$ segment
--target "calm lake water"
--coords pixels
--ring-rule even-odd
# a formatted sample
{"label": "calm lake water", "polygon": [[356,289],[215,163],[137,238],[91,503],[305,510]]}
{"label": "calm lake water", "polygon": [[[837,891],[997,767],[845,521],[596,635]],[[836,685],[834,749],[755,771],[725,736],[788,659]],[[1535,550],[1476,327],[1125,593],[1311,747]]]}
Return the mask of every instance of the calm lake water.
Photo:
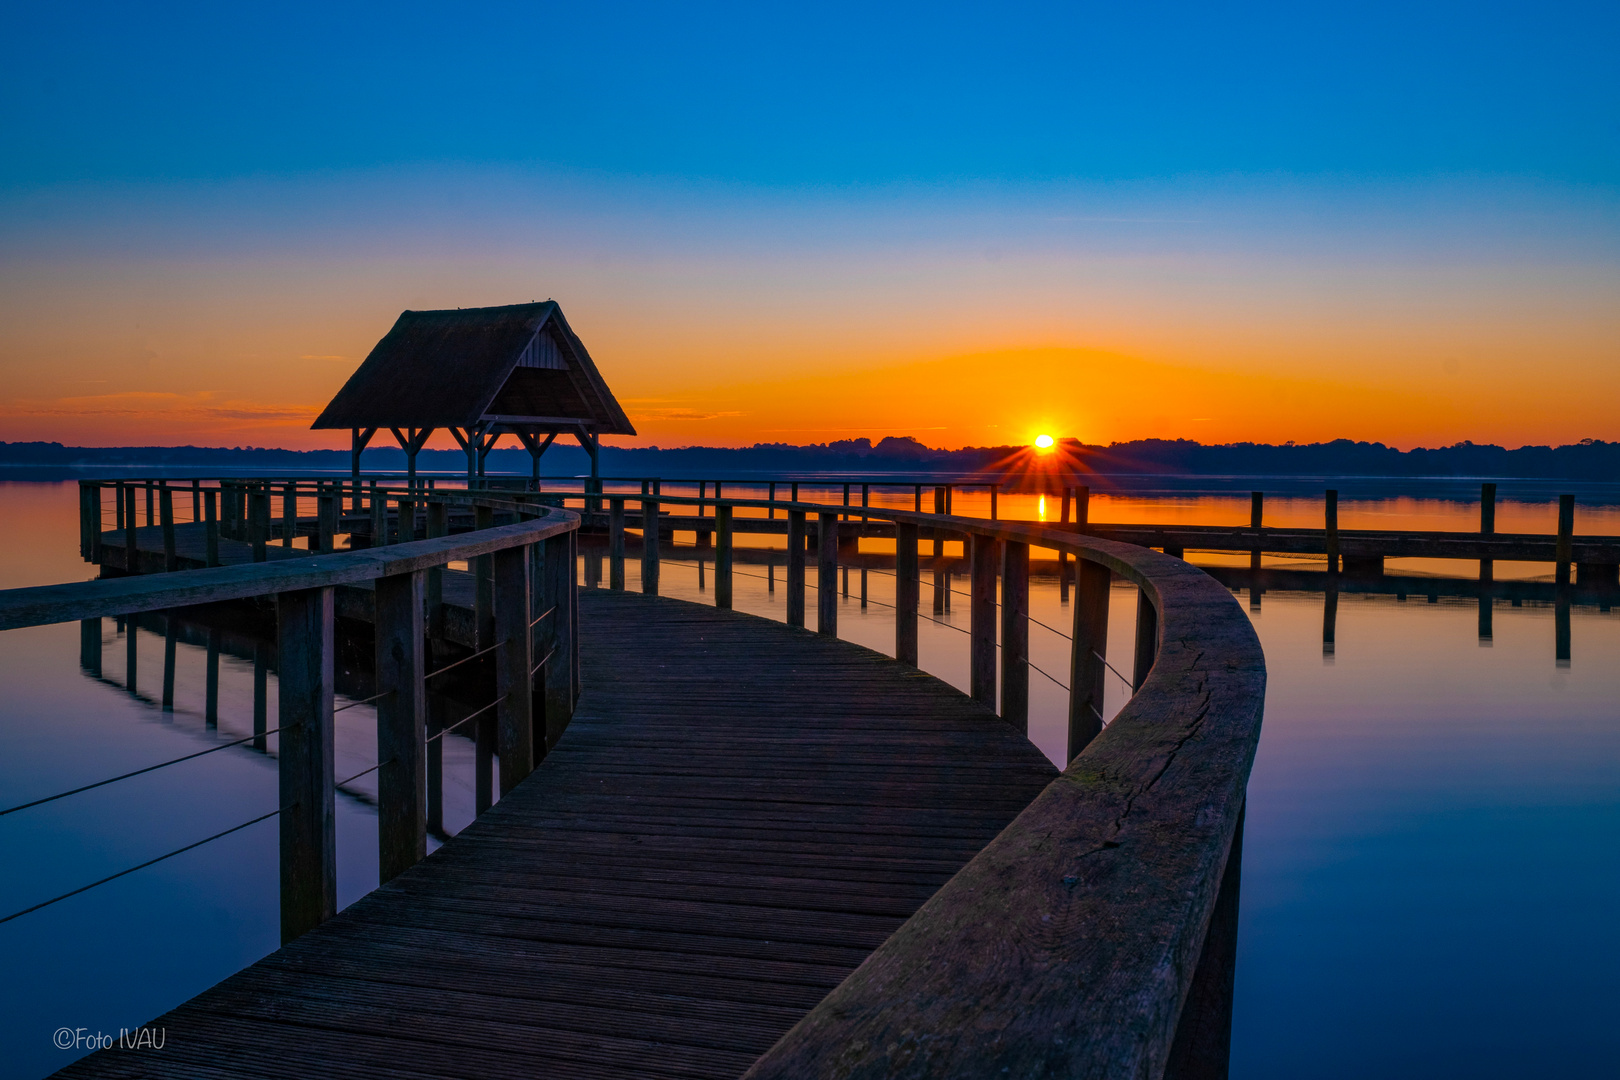
{"label": "calm lake water", "polygon": [[[1269,674],[1265,729],[1249,790],[1233,1062],[1235,1078],[1611,1075],[1620,1056],[1620,929],[1620,615],[1578,599],[1570,613],[1570,660],[1555,658],[1555,607],[1535,599],[1495,602],[1492,639],[1480,641],[1476,600],[1408,592],[1340,595],[1333,651],[1322,646],[1324,594],[1305,588],[1241,594],[1266,650]],[[79,1056],[51,1045],[61,1027],[118,1033],[180,1002],[278,946],[276,827],[272,819],[0,926],[1,1076],[37,1078]],[[251,626],[223,634],[217,730],[204,719],[205,639],[184,633],[176,646],[174,710],[160,708],[165,646],[160,619],[123,627],[102,620],[99,676],[83,667],[78,623],[0,635],[0,801],[9,806],[251,734],[255,694]],[[0,818],[0,917],[256,817],[276,807],[275,759],[247,745]],[[75,484],[0,482],[0,588],[81,579],[94,575],[78,558]],[[1343,528],[1478,528],[1477,486],[1346,480],[1340,510]],[[1250,501],[1242,483],[1092,497],[1092,521],[1247,523]],[[376,883],[376,821],[365,777],[338,799],[339,901],[348,904]],[[839,617],[844,637],[891,652],[893,576],[869,571],[863,610],[858,569]],[[922,666],[966,688],[966,596],[952,594],[953,611],[921,624]],[[1553,531],[1555,487],[1503,484],[1498,531]],[[452,834],[472,817],[471,743],[447,737],[445,829]],[[1033,673],[1031,738],[1053,758],[1061,757],[1066,692]],[[374,713],[361,706],[338,715],[338,776],[375,762]],[[738,565],[737,607],[780,619],[786,592],[772,592],[766,565]],[[1581,487],[1577,532],[1620,534],[1620,491]],[[1301,489],[1267,497],[1266,524],[1319,525],[1321,496]],[[1111,606],[1111,661],[1128,672],[1136,591],[1116,585]],[[707,602],[712,568],[691,559],[665,563],[664,593]],[[1036,575],[1032,616],[1061,630],[1070,618],[1053,577]],[[1033,663],[1066,682],[1067,641],[1033,627]],[[1057,500],[1001,497],[1001,516],[1056,520]],[[1390,560],[1389,575],[1474,574],[1475,564]],[[1498,580],[1548,579],[1550,566],[1496,564]],[[985,495],[958,493],[955,513],[988,514]],[[1248,558],[1188,554],[1218,574]],[[1267,559],[1268,566],[1311,569],[1311,560]],[[130,633],[135,634],[135,686],[127,683]],[[909,491],[873,500],[909,508]],[[1109,712],[1125,700],[1124,685],[1112,687]],[[265,690],[273,727],[275,677]]]}

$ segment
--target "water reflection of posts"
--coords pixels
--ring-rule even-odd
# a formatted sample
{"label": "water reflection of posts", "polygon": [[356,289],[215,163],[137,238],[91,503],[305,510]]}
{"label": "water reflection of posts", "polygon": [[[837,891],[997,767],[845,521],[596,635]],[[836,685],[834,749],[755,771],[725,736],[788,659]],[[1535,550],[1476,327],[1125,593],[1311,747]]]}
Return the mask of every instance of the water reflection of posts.
{"label": "water reflection of posts", "polygon": [[1018,731],[1027,734],[1029,693],[1029,625],[1029,545],[1009,540],[1003,544],[1001,575],[1001,648],[1002,671],[1001,717]]}
{"label": "water reflection of posts", "polygon": [[178,623],[172,614],[164,614],[165,634],[164,665],[161,702],[162,711],[172,714],[174,707],[175,673]]}
{"label": "water reflection of posts", "polygon": [[1560,668],[1568,668],[1571,664],[1571,603],[1568,586],[1566,585],[1558,590],[1555,602],[1555,665]]}
{"label": "water reflection of posts", "polygon": [[1111,574],[1108,568],[1089,560],[1077,559],[1070,680],[1070,699],[1067,752],[1066,759],[1071,762],[1101,730]]}
{"label": "water reflection of posts", "polygon": [[[1480,532],[1482,537],[1489,537],[1495,534],[1495,507],[1497,487],[1496,483],[1482,483],[1481,488],[1481,519]],[[1479,579],[1483,584],[1493,581],[1494,561],[1490,559],[1481,559],[1479,565]]]}
{"label": "water reflection of posts", "polygon": [[253,717],[254,749],[262,753],[267,751],[267,724],[268,648],[263,644],[255,641],[253,653],[254,666],[253,679]]}
{"label": "water reflection of posts", "polygon": [[1330,658],[1335,654],[1336,634],[1336,618],[1339,596],[1339,583],[1336,575],[1330,575],[1327,580],[1324,595],[1324,604],[1322,642],[1322,651],[1324,658]]}
{"label": "water reflection of posts", "polygon": [[97,617],[80,621],[80,665],[82,670],[93,677],[100,678],[102,673],[101,654],[101,619]]}
{"label": "water reflection of posts", "polygon": [[137,696],[138,650],[136,616],[131,615],[124,618],[124,627],[126,635],[126,689],[131,696]]}
{"label": "water reflection of posts", "polygon": [[1478,601],[1478,644],[1483,647],[1488,647],[1492,644],[1493,634],[1493,599],[1483,586]]}
{"label": "water reflection of posts", "polygon": [[218,725],[219,673],[219,662],[222,640],[220,631],[210,628],[208,634],[205,686],[205,726],[214,730]]}

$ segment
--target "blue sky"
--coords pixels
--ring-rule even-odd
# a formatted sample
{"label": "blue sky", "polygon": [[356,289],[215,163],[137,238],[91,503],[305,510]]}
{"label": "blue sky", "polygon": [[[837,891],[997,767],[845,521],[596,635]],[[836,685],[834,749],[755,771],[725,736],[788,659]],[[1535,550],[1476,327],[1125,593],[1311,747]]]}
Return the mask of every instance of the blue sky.
{"label": "blue sky", "polygon": [[792,187],[964,181],[1111,180],[1238,174],[1380,179],[1477,173],[1610,186],[1620,177],[1620,4],[895,5],[197,5],[127,4],[15,5],[9,16],[0,74],[5,183],[15,188],[72,180],[217,178],[440,163],[511,165]]}
{"label": "blue sky", "polygon": [[[1034,427],[1088,438],[1379,439],[1400,445],[1620,438],[1620,172],[1620,4],[1510,5],[629,6],[16,6],[0,48],[0,437],[314,445],[306,424],[401,310],[558,298],[645,436],[664,445],[935,431],[940,445],[991,442]],[[1009,371],[1031,386],[1106,377],[1115,394],[1016,400],[974,380]],[[953,400],[883,390],[917,382],[954,388]]]}

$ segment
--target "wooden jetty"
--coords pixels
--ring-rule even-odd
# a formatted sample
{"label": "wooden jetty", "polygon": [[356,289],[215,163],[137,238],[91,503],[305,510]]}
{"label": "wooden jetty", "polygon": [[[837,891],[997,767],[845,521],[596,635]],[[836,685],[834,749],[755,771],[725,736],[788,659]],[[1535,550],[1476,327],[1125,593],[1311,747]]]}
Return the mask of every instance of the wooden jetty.
{"label": "wooden jetty", "polygon": [[[1186,562],[1151,550],[1034,524],[872,509],[864,515],[891,530],[898,576],[894,660],[837,640],[837,578],[849,512],[836,505],[585,491],[566,509],[555,494],[250,481],[195,488],[192,522],[174,520],[188,492],[157,486],[154,530],[137,523],[137,485],[86,485],[83,551],[110,575],[96,581],[0,592],[0,629],[223,603],[268,604],[276,613],[281,837],[283,949],[162,1018],[170,1033],[163,1059],[104,1051],[68,1068],[67,1075],[635,1075],[816,1077],[1067,1075],[1187,1078],[1226,1075],[1244,791],[1258,736],[1266,673],[1254,631],[1228,589]],[[374,641],[381,888],[341,914],[334,911],[333,642],[345,589]],[[476,713],[500,800],[424,859],[431,735],[424,724],[424,680],[483,656],[492,700]],[[1056,550],[1076,565],[1069,686],[1070,765],[1059,774],[1027,743],[1030,549]],[[970,694],[961,695],[916,670],[921,545],[949,537],[968,545]],[[657,598],[662,543],[641,543],[641,595],[623,592],[627,534],[642,524],[648,542],[680,527],[669,508],[702,510],[713,523],[714,609]],[[787,529],[785,626],[730,613],[738,524],[780,514]],[[1140,588],[1132,697],[1110,722],[1101,714],[1111,582],[1120,576]],[[609,587],[578,591],[578,530],[584,519],[605,519]],[[452,609],[466,611],[466,642],[446,632]],[[102,529],[106,491],[116,491],[120,518]]]}
{"label": "wooden jetty", "polygon": [[[210,1075],[738,1077],[1014,818],[1058,773],[1045,758],[994,713],[941,682],[849,643],[730,612],[640,594],[597,591],[580,598],[583,693],[566,734],[532,774],[446,847],[283,949],[151,1023],[168,1031],[162,1072]],[[153,1060],[108,1052],[63,1070],[63,1077],[152,1076]]]}

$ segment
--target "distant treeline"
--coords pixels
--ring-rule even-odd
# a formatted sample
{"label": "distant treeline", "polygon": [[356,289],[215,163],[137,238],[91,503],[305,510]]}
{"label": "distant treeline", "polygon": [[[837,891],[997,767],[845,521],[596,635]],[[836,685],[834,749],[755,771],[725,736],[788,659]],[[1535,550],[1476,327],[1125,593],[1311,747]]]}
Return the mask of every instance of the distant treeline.
{"label": "distant treeline", "polygon": [[[1403,451],[1382,444],[1347,440],[1308,444],[1238,443],[1208,446],[1193,441],[1149,439],[1094,447],[1066,439],[1055,459],[1077,472],[1132,475],[1254,476],[1483,477],[1609,481],[1620,479],[1620,443],[1589,439],[1563,446],[1526,446],[1514,449],[1463,442],[1451,446]],[[754,473],[889,473],[958,475],[1023,468],[1031,461],[1027,447],[1008,446],[937,450],[908,437],[887,437],[875,444],[866,438],[803,446],[767,442],[741,448],[686,447],[672,449],[603,447],[601,469],[604,475],[685,477]],[[69,447],[53,442],[0,442],[0,466],[92,470],[101,469],[349,471],[347,450],[298,451],[255,447]],[[559,442],[543,458],[543,473],[568,476],[589,470],[588,458],[580,448]],[[423,472],[461,472],[467,460],[460,450],[424,450],[417,463]],[[362,464],[365,471],[396,471],[405,468],[404,453],[396,447],[380,445],[366,449]],[[529,472],[529,456],[519,447],[493,450],[486,466],[491,472]]]}

